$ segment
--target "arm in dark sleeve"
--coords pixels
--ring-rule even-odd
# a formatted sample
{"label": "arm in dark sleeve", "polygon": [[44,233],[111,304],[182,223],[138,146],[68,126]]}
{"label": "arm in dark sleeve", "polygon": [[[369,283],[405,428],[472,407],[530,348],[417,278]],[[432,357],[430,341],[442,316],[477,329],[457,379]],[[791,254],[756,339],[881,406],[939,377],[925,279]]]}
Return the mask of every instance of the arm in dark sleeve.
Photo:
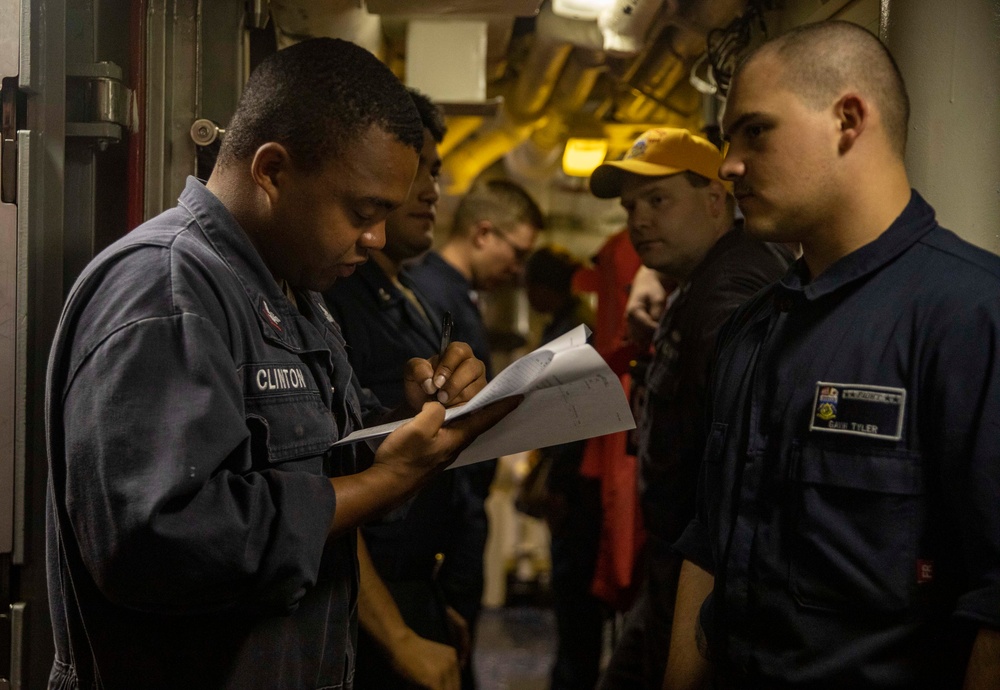
{"label": "arm in dark sleeve", "polygon": [[930,390],[922,392],[921,429],[929,429],[930,459],[939,458],[938,477],[929,478],[928,486],[940,485],[943,494],[947,525],[956,538],[960,570],[966,585],[956,604],[955,615],[974,624],[1000,629],[1000,503],[997,498],[1000,494],[1000,305],[994,295],[978,295],[978,303],[946,304],[930,320],[932,330],[926,352]]}
{"label": "arm in dark sleeve", "polygon": [[779,279],[786,271],[788,266],[787,257],[766,245],[760,244],[744,252],[730,251],[712,271],[712,275],[701,291],[698,308],[699,323],[696,332],[700,341],[696,350],[702,355],[696,366],[707,375],[714,354],[720,330],[733,313],[764,288]]}
{"label": "arm in dark sleeve", "polygon": [[[712,524],[708,518],[708,502],[720,500],[719,487],[707,485],[706,463],[719,462],[724,451],[727,429],[725,422],[715,424],[714,399],[719,389],[720,358],[726,357],[726,348],[731,336],[739,327],[743,317],[754,310],[754,305],[746,304],[743,309],[735,308],[716,329],[718,340],[711,345],[704,364],[707,380],[704,389],[703,415],[698,433],[705,439],[698,479],[697,497],[694,517],[675,544],[674,549],[707,573],[714,575],[716,571],[715,555],[712,546],[711,535],[719,528]],[[731,295],[738,294],[739,290],[729,290],[729,296],[721,301],[736,299]],[[765,296],[764,292],[753,301],[757,303]],[[745,283],[745,289],[750,289],[753,283]]]}
{"label": "arm in dark sleeve", "polygon": [[134,321],[107,336],[68,374],[63,401],[63,412],[67,514],[87,569],[105,596],[120,605],[141,610],[168,613],[198,612],[244,605],[291,609],[317,579],[336,500],[331,485],[323,475],[252,466],[250,435],[244,414],[241,383],[228,349],[215,326],[200,316],[182,313]]}
{"label": "arm in dark sleeve", "polygon": [[448,470],[455,473],[454,483],[455,499],[455,518],[458,523],[439,578],[447,603],[472,624],[479,609],[483,591],[484,568],[483,559],[488,527],[482,491],[477,485],[480,478],[472,470],[483,463],[479,463]]}
{"label": "arm in dark sleeve", "polygon": [[[696,565],[702,570],[710,574],[715,575],[714,555],[711,545],[711,527],[708,520],[706,501],[711,500],[706,485],[706,474],[704,470],[705,456],[703,451],[699,466],[694,516],[672,547],[688,561]],[[711,438],[707,431],[712,415],[712,400],[714,388],[714,369],[711,365],[715,361],[715,357],[706,357],[703,365],[708,373],[702,399],[704,407],[703,422],[697,431],[699,438]],[[711,448],[706,448],[706,452],[717,452]]]}

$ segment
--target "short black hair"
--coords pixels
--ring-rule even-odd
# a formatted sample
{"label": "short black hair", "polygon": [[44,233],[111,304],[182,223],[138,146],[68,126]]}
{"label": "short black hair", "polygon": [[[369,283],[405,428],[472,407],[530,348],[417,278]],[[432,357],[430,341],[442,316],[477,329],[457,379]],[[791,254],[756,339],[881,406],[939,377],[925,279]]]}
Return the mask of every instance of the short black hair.
{"label": "short black hair", "polygon": [[541,210],[534,200],[520,185],[505,179],[493,179],[476,183],[472,188],[460,201],[455,212],[451,236],[463,236],[471,226],[483,220],[489,220],[499,231],[507,233],[523,222],[537,230],[544,229],[544,220]]}
{"label": "short black hair", "polygon": [[347,41],[318,37],[298,43],[268,56],[250,75],[223,140],[219,156],[220,166],[249,158],[265,143],[276,142],[287,148],[294,163],[308,171],[317,170],[376,125],[419,153],[423,142],[423,129],[417,109],[405,88],[388,68],[367,50]]}
{"label": "short black hair", "polygon": [[781,64],[790,89],[812,108],[824,108],[846,87],[854,87],[874,103],[880,113],[887,137],[901,159],[905,153],[910,106],[905,84],[898,66],[888,49],[877,37],[859,25],[844,21],[834,20],[803,25],[795,28],[760,47],[745,59],[733,80],[756,55],[775,55]]}
{"label": "short black hair", "polygon": [[441,143],[445,135],[447,130],[442,112],[439,107],[434,104],[429,97],[417,90],[411,87],[406,87],[416,107],[421,119],[424,128],[429,131],[435,142]]}
{"label": "short black hair", "polygon": [[560,294],[570,294],[571,290],[572,277],[583,264],[566,249],[556,244],[542,246],[530,255],[525,264],[524,275],[525,283],[548,287]]}

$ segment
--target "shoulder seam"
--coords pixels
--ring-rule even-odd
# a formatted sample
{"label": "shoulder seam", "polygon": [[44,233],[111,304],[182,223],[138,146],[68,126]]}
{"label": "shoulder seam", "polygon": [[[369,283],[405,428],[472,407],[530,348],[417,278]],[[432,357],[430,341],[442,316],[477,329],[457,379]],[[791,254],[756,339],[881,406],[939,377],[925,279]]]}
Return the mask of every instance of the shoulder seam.
{"label": "shoulder seam", "polygon": [[[992,269],[982,261],[976,261],[973,257],[965,256],[956,252],[939,241],[931,235],[926,235],[919,240],[919,243],[936,251],[954,258],[964,264],[972,266],[989,275],[996,280],[1000,281],[1000,259],[998,259],[998,266],[996,270]],[[966,244],[971,248],[984,253],[989,257],[998,258],[993,253],[986,249],[973,244],[957,236],[951,231],[939,226],[939,229],[948,233],[953,237]]]}
{"label": "shoulder seam", "polygon": [[188,315],[212,325],[206,318],[193,312],[177,312],[170,315],[155,316],[138,319],[124,323],[110,331],[101,338],[81,357],[79,362],[72,372],[67,372],[64,385],[64,389],[61,394],[61,404],[65,406],[65,397],[72,385],[79,370],[108,339],[126,329],[148,322],[179,318]]}

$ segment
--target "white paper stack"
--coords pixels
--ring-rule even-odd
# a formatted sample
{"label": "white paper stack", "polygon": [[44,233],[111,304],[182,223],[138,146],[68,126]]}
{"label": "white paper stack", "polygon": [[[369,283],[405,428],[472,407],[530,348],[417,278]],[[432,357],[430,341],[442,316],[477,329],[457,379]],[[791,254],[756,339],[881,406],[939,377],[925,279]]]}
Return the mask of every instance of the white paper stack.
{"label": "white paper stack", "polygon": [[[635,423],[618,376],[613,373],[599,354],[586,342],[590,331],[582,325],[514,362],[501,372],[464,406],[448,409],[445,420],[453,420],[512,395],[523,395],[524,399],[514,411],[478,437],[450,467],[456,467],[484,460],[635,428]],[[409,420],[402,420],[353,432],[335,445],[382,438]]]}

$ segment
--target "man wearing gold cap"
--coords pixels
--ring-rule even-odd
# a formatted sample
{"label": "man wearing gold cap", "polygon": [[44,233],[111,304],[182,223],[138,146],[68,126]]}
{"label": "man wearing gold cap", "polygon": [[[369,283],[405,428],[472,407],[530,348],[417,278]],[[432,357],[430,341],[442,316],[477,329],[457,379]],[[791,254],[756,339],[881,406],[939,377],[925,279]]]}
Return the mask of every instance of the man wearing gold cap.
{"label": "man wearing gold cap", "polygon": [[601,198],[619,197],[628,214],[629,235],[644,265],[679,285],[653,336],[653,356],[645,378],[647,397],[639,419],[640,495],[648,537],[643,584],[599,687],[618,690],[660,688],[667,659],[674,602],[681,560],[670,548],[694,515],[698,469],[707,438],[703,428],[705,391],[716,335],[726,318],[757,291],[782,276],[792,257],[783,246],[762,243],[745,236],[739,223],[734,222],[734,204],[729,185],[717,176],[723,157],[713,143],[679,128],[647,130],[633,145],[624,160],[602,164],[589,180],[592,193]]}

